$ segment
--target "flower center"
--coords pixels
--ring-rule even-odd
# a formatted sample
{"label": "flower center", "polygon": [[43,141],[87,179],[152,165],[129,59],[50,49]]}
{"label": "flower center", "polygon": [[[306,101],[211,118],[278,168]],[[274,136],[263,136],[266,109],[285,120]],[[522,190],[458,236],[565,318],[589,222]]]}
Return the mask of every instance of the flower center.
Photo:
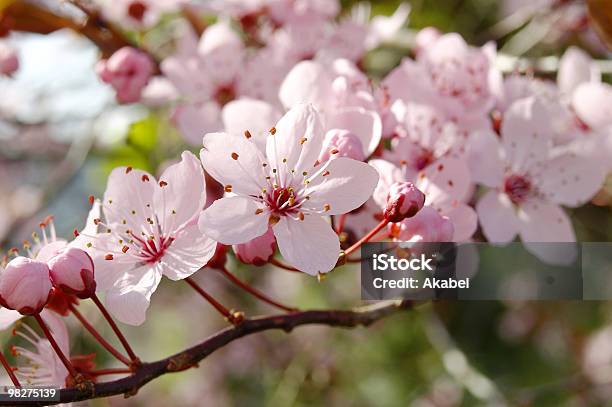
{"label": "flower center", "polygon": [[158,240],[155,236],[151,236],[147,239],[132,235],[135,245],[139,248],[138,255],[144,263],[156,263],[161,259],[174,240],[173,237],[160,236]]}
{"label": "flower center", "polygon": [[528,196],[532,190],[532,186],[530,181],[525,177],[521,175],[512,174],[512,175],[507,176],[504,182],[504,191],[510,199],[514,204],[518,204],[524,201]]}
{"label": "flower center", "polygon": [[416,170],[420,171],[424,169],[430,164],[434,161],[434,159],[433,152],[427,149],[423,149],[420,154],[416,157],[415,164]]}
{"label": "flower center", "polygon": [[235,100],[236,94],[233,84],[225,85],[218,87],[214,95],[214,98],[220,106],[224,106],[231,101]]}
{"label": "flower center", "polygon": [[296,212],[299,204],[294,191],[293,188],[277,187],[267,193],[265,198],[265,202],[271,212],[278,215],[282,215],[291,214]]}

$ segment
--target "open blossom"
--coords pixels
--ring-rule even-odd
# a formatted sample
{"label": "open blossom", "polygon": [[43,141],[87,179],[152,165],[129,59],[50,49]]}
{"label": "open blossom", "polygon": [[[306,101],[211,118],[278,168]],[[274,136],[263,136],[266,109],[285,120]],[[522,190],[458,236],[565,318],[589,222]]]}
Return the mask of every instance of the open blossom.
{"label": "open blossom", "polygon": [[441,215],[449,219],[452,223],[454,232],[451,240],[457,242],[465,241],[471,238],[477,228],[477,216],[473,209],[465,203],[470,199],[472,191],[471,178],[467,164],[463,160],[452,157],[446,157],[439,160],[437,165],[427,167],[414,178],[408,178],[410,172],[387,161],[379,159],[371,160],[370,164],[376,168],[381,176],[373,196],[377,204],[383,209],[387,204],[387,198],[392,185],[397,182],[412,182],[425,196],[425,207],[410,219],[418,223],[420,217],[428,217],[427,213],[421,214],[427,207],[431,207]]}
{"label": "open blossom", "polygon": [[18,311],[22,314],[29,315],[39,313],[47,302],[49,298],[52,287],[48,267],[45,263],[33,260],[22,256],[18,256],[9,262],[0,275],[0,302],[4,307]]}
{"label": "open blossom", "polygon": [[435,105],[444,112],[448,119],[456,121],[464,128],[473,129],[490,127],[487,114],[493,106],[497,92],[501,86],[501,74],[494,68],[495,46],[491,43],[479,48],[471,47],[457,33],[449,33],[430,40],[424,48],[419,50],[416,61],[405,58],[401,65],[389,74],[383,83],[389,90],[392,101],[398,99]]}
{"label": "open blossom", "polygon": [[444,116],[432,106],[416,103],[408,103],[404,108],[403,119],[398,127],[399,131],[399,137],[394,138],[391,143],[392,149],[383,153],[383,157],[397,166],[401,166],[406,175],[407,179],[415,179],[418,173],[429,166],[436,165],[441,158],[452,155],[458,156],[466,140],[459,128],[451,121],[446,120]]}
{"label": "open blossom", "polygon": [[96,267],[96,281],[99,291],[105,292],[105,301],[108,308],[120,321],[134,325],[142,324],[152,296],[163,275],[175,281],[187,278],[204,265],[214,254],[215,242],[200,233],[197,226],[197,219],[206,202],[205,181],[201,164],[193,154],[184,152],[180,163],[168,167],[158,181],[149,173],[129,167],[116,168],[109,177],[107,187],[101,204],[94,205],[93,212],[101,209],[104,220],[95,217],[92,222],[100,228],[99,233],[91,234],[82,232],[79,237],[83,245],[90,251]]}
{"label": "open blossom", "polygon": [[152,27],[157,23],[163,14],[178,9],[179,5],[185,1],[181,0],[94,0],[94,2],[99,4],[104,15],[109,19],[130,28],[140,30]]}
{"label": "open blossom", "polygon": [[[512,241],[518,233],[524,242],[575,242],[575,236],[571,221],[560,205],[576,207],[589,200],[602,185],[606,171],[598,160],[593,160],[584,154],[582,140],[553,148],[553,131],[549,125],[548,112],[540,100],[532,97],[517,101],[505,113],[501,131],[501,140],[493,133],[476,133],[470,138],[468,160],[474,180],[491,189],[480,199],[476,207],[484,234],[489,241],[503,243]],[[545,246],[525,244],[527,248],[545,260],[556,261],[545,254]]]}
{"label": "open blossom", "polygon": [[326,216],[347,213],[363,204],[372,193],[378,178],[375,170],[368,165],[348,158],[338,158],[323,164],[317,164],[325,132],[320,115],[312,105],[298,105],[289,111],[271,131],[267,141],[265,156],[248,138],[219,133],[205,135],[201,158],[205,169],[224,186],[229,195],[213,203],[200,217],[199,225],[202,232],[224,244],[242,244],[262,235],[272,227],[280,252],[288,262],[303,272],[313,275],[330,271],[336,264],[340,251],[339,239],[325,218]]}
{"label": "open blossom", "polygon": [[126,46],[118,50],[107,60],[100,60],[96,68],[98,74],[103,81],[111,85],[115,90],[117,94],[117,100],[121,103],[132,103],[136,102],[140,99],[142,91],[149,80],[153,72],[153,63],[148,55],[134,48]]}
{"label": "open blossom", "polygon": [[0,75],[10,75],[14,73],[19,67],[19,59],[16,50],[4,41],[0,41]]}
{"label": "open blossom", "polygon": [[[22,346],[15,346],[14,351],[17,357],[25,359],[18,367],[16,374],[22,383],[31,386],[49,386],[59,388],[63,388],[67,386],[67,381],[69,374],[66,368],[52,347],[48,339],[42,337],[35,331],[27,325],[23,324],[15,333],[26,341],[29,346],[27,348]],[[60,348],[65,355],[70,355],[70,344],[68,330],[66,325],[60,316],[52,312],[45,310],[40,314],[43,320],[49,329]]]}

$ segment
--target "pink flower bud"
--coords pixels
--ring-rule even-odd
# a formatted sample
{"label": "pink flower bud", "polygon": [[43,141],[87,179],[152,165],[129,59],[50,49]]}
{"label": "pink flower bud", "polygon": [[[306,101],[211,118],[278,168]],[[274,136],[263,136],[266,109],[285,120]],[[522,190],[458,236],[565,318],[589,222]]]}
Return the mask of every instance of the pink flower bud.
{"label": "pink flower bud", "polygon": [[52,287],[48,266],[44,263],[40,262],[24,257],[19,256],[9,262],[5,270],[0,273],[0,304],[7,308],[15,310],[25,315],[31,315],[39,313],[44,307],[48,301]]}
{"label": "pink flower bud", "polygon": [[319,157],[319,162],[325,162],[331,159],[342,157],[351,158],[360,161],[364,161],[365,159],[362,143],[358,137],[346,130],[338,129],[328,131],[324,139],[322,151]]}
{"label": "pink flower bud", "polygon": [[453,242],[454,229],[453,225],[449,218],[441,215],[433,208],[428,206],[424,208],[415,216],[409,219],[406,219],[399,223],[394,224],[390,226],[391,230],[391,235],[396,239],[401,241],[418,242]]}
{"label": "pink flower bud", "polygon": [[146,85],[153,74],[154,68],[153,62],[147,54],[132,47],[123,47],[117,51],[107,60],[102,60],[97,63],[96,70],[101,79],[112,86],[115,90],[117,99],[120,103],[133,103],[140,100],[142,90]]}
{"label": "pink flower bud", "polygon": [[19,61],[18,56],[16,50],[4,42],[0,42],[0,75],[4,75],[9,76],[15,72],[19,67]]}
{"label": "pink flower bud", "polygon": [[256,266],[261,266],[267,263],[274,254],[276,247],[276,242],[274,234],[270,227],[266,233],[246,243],[235,245],[233,245],[233,249],[238,259],[245,264],[252,264]]}
{"label": "pink flower bud", "polygon": [[397,182],[390,186],[389,192],[387,196],[387,204],[384,213],[384,217],[390,222],[395,223],[414,216],[423,208],[425,200],[425,195],[413,184],[409,182]]}
{"label": "pink flower bud", "polygon": [[86,252],[78,248],[70,247],[65,249],[50,259],[48,263],[50,271],[50,275],[54,286],[68,294],[75,295],[79,298],[84,299],[89,298],[95,293],[96,285],[94,277],[94,265],[92,260]]}

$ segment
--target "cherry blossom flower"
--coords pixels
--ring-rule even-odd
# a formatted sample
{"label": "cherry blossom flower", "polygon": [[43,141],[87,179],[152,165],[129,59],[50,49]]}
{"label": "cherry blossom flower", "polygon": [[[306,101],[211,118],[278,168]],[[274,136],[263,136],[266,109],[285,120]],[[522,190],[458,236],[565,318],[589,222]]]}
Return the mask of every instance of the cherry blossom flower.
{"label": "cherry blossom flower", "polygon": [[[59,388],[65,388],[69,374],[66,368],[59,358],[48,340],[40,335],[26,324],[22,324],[16,332],[16,334],[25,340],[32,348],[27,348],[20,346],[15,346],[14,351],[17,356],[25,359],[25,364],[18,366],[16,373],[17,377],[25,384],[32,386],[49,386]],[[70,354],[70,344],[68,330],[66,325],[60,316],[52,312],[45,310],[40,314],[42,318],[65,356]]]}
{"label": "cherry blossom flower", "polygon": [[[407,178],[413,173],[387,161],[379,159],[370,160],[370,164],[378,170],[380,176],[379,182],[372,196],[381,209],[386,206],[388,194],[392,185],[397,182],[411,182],[426,195],[425,208],[432,207],[442,216],[447,217],[452,223],[454,232],[451,240],[458,242],[469,240],[477,228],[477,216],[473,209],[466,204],[472,193],[471,178],[467,164],[463,160],[453,157],[446,157],[439,160],[436,166],[429,166],[419,172],[415,178]],[[412,220],[425,222],[429,214],[420,215],[420,211]],[[423,220],[417,218],[424,216]]]}
{"label": "cherry blossom flower", "polygon": [[95,293],[96,284],[94,277],[94,263],[90,256],[84,251],[75,247],[68,247],[57,254],[49,260],[48,264],[53,285],[69,294],[75,295],[82,299],[89,298]]}
{"label": "cherry blossom flower", "polygon": [[9,45],[4,41],[0,41],[0,75],[4,75],[9,76],[18,70],[19,66],[19,60],[18,55],[15,49]]}
{"label": "cherry blossom flower", "polygon": [[338,158],[319,165],[316,161],[320,153],[325,132],[321,116],[311,104],[293,107],[271,131],[267,141],[265,155],[246,137],[240,137],[222,133],[213,133],[205,135],[201,158],[205,169],[224,186],[229,195],[213,203],[200,217],[199,225],[202,232],[223,244],[242,244],[264,234],[272,227],[280,252],[289,263],[300,270],[312,275],[327,272],[334,268],[340,253],[339,239],[326,220],[326,216],[347,213],[363,204],[372,193],[378,178],[375,170],[366,164],[347,158]]}
{"label": "cherry blossom flower", "polygon": [[136,102],[140,99],[141,93],[153,73],[153,63],[148,55],[132,47],[123,47],[117,51],[107,60],[101,60],[96,67],[96,69],[101,79],[112,86],[117,91],[117,100],[121,103],[131,103]]}
{"label": "cherry blossom flower", "polygon": [[[121,321],[133,325],[141,325],[145,320],[145,315],[151,298],[163,275],[174,281],[189,277],[203,266],[214,254],[216,242],[198,232],[197,219],[206,201],[204,173],[200,163],[192,153],[184,152],[180,163],[168,167],[158,181],[149,173],[129,167],[116,168],[109,177],[103,200],[92,209],[94,218],[92,222],[101,229],[96,233],[80,232],[81,245],[89,250],[95,264],[97,289],[105,293],[105,302],[110,312]],[[95,212],[101,210],[102,214],[95,218]]]}
{"label": "cherry blossom flower", "polygon": [[418,173],[429,166],[437,164],[438,160],[449,155],[461,156],[463,145],[466,139],[461,131],[453,122],[447,121],[443,115],[432,106],[415,103],[409,103],[404,107],[403,120],[399,127],[400,136],[393,139],[391,143],[391,150],[383,152],[383,157],[397,166],[401,166],[406,175],[407,179],[416,179]]}
{"label": "cherry blossom flower", "polygon": [[[484,234],[489,241],[503,243],[512,241],[518,233],[524,242],[575,242],[575,236],[571,221],[560,205],[572,207],[580,206],[591,198],[602,185],[606,171],[598,160],[591,160],[585,153],[584,144],[579,140],[566,145],[552,147],[553,131],[549,125],[550,119],[542,101],[532,97],[517,101],[505,112],[501,130],[501,141],[492,132],[476,133],[470,139],[468,151],[468,161],[474,181],[491,188],[478,202],[476,207]],[[544,246],[525,243],[526,247],[545,261],[556,262],[555,255],[547,254]]]}
{"label": "cherry blossom flower", "polygon": [[449,120],[454,120],[468,129],[485,128],[490,127],[487,115],[495,101],[495,95],[501,86],[501,74],[493,67],[496,54],[494,43],[489,43],[481,48],[471,47],[457,33],[449,33],[433,39],[428,45],[418,53],[417,60],[405,59],[400,66],[389,74],[383,83],[389,90],[392,100],[400,99],[434,105],[444,112]]}

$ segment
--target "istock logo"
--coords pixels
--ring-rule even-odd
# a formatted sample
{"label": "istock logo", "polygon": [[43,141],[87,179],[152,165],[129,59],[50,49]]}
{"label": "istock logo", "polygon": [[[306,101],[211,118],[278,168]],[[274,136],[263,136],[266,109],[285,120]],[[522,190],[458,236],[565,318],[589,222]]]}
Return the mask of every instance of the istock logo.
{"label": "istock logo", "polygon": [[428,258],[422,253],[420,257],[411,259],[401,258],[399,259],[392,255],[384,254],[373,254],[373,270],[380,271],[384,271],[388,270],[393,271],[434,271],[433,267],[429,264],[434,260],[432,258]]}

